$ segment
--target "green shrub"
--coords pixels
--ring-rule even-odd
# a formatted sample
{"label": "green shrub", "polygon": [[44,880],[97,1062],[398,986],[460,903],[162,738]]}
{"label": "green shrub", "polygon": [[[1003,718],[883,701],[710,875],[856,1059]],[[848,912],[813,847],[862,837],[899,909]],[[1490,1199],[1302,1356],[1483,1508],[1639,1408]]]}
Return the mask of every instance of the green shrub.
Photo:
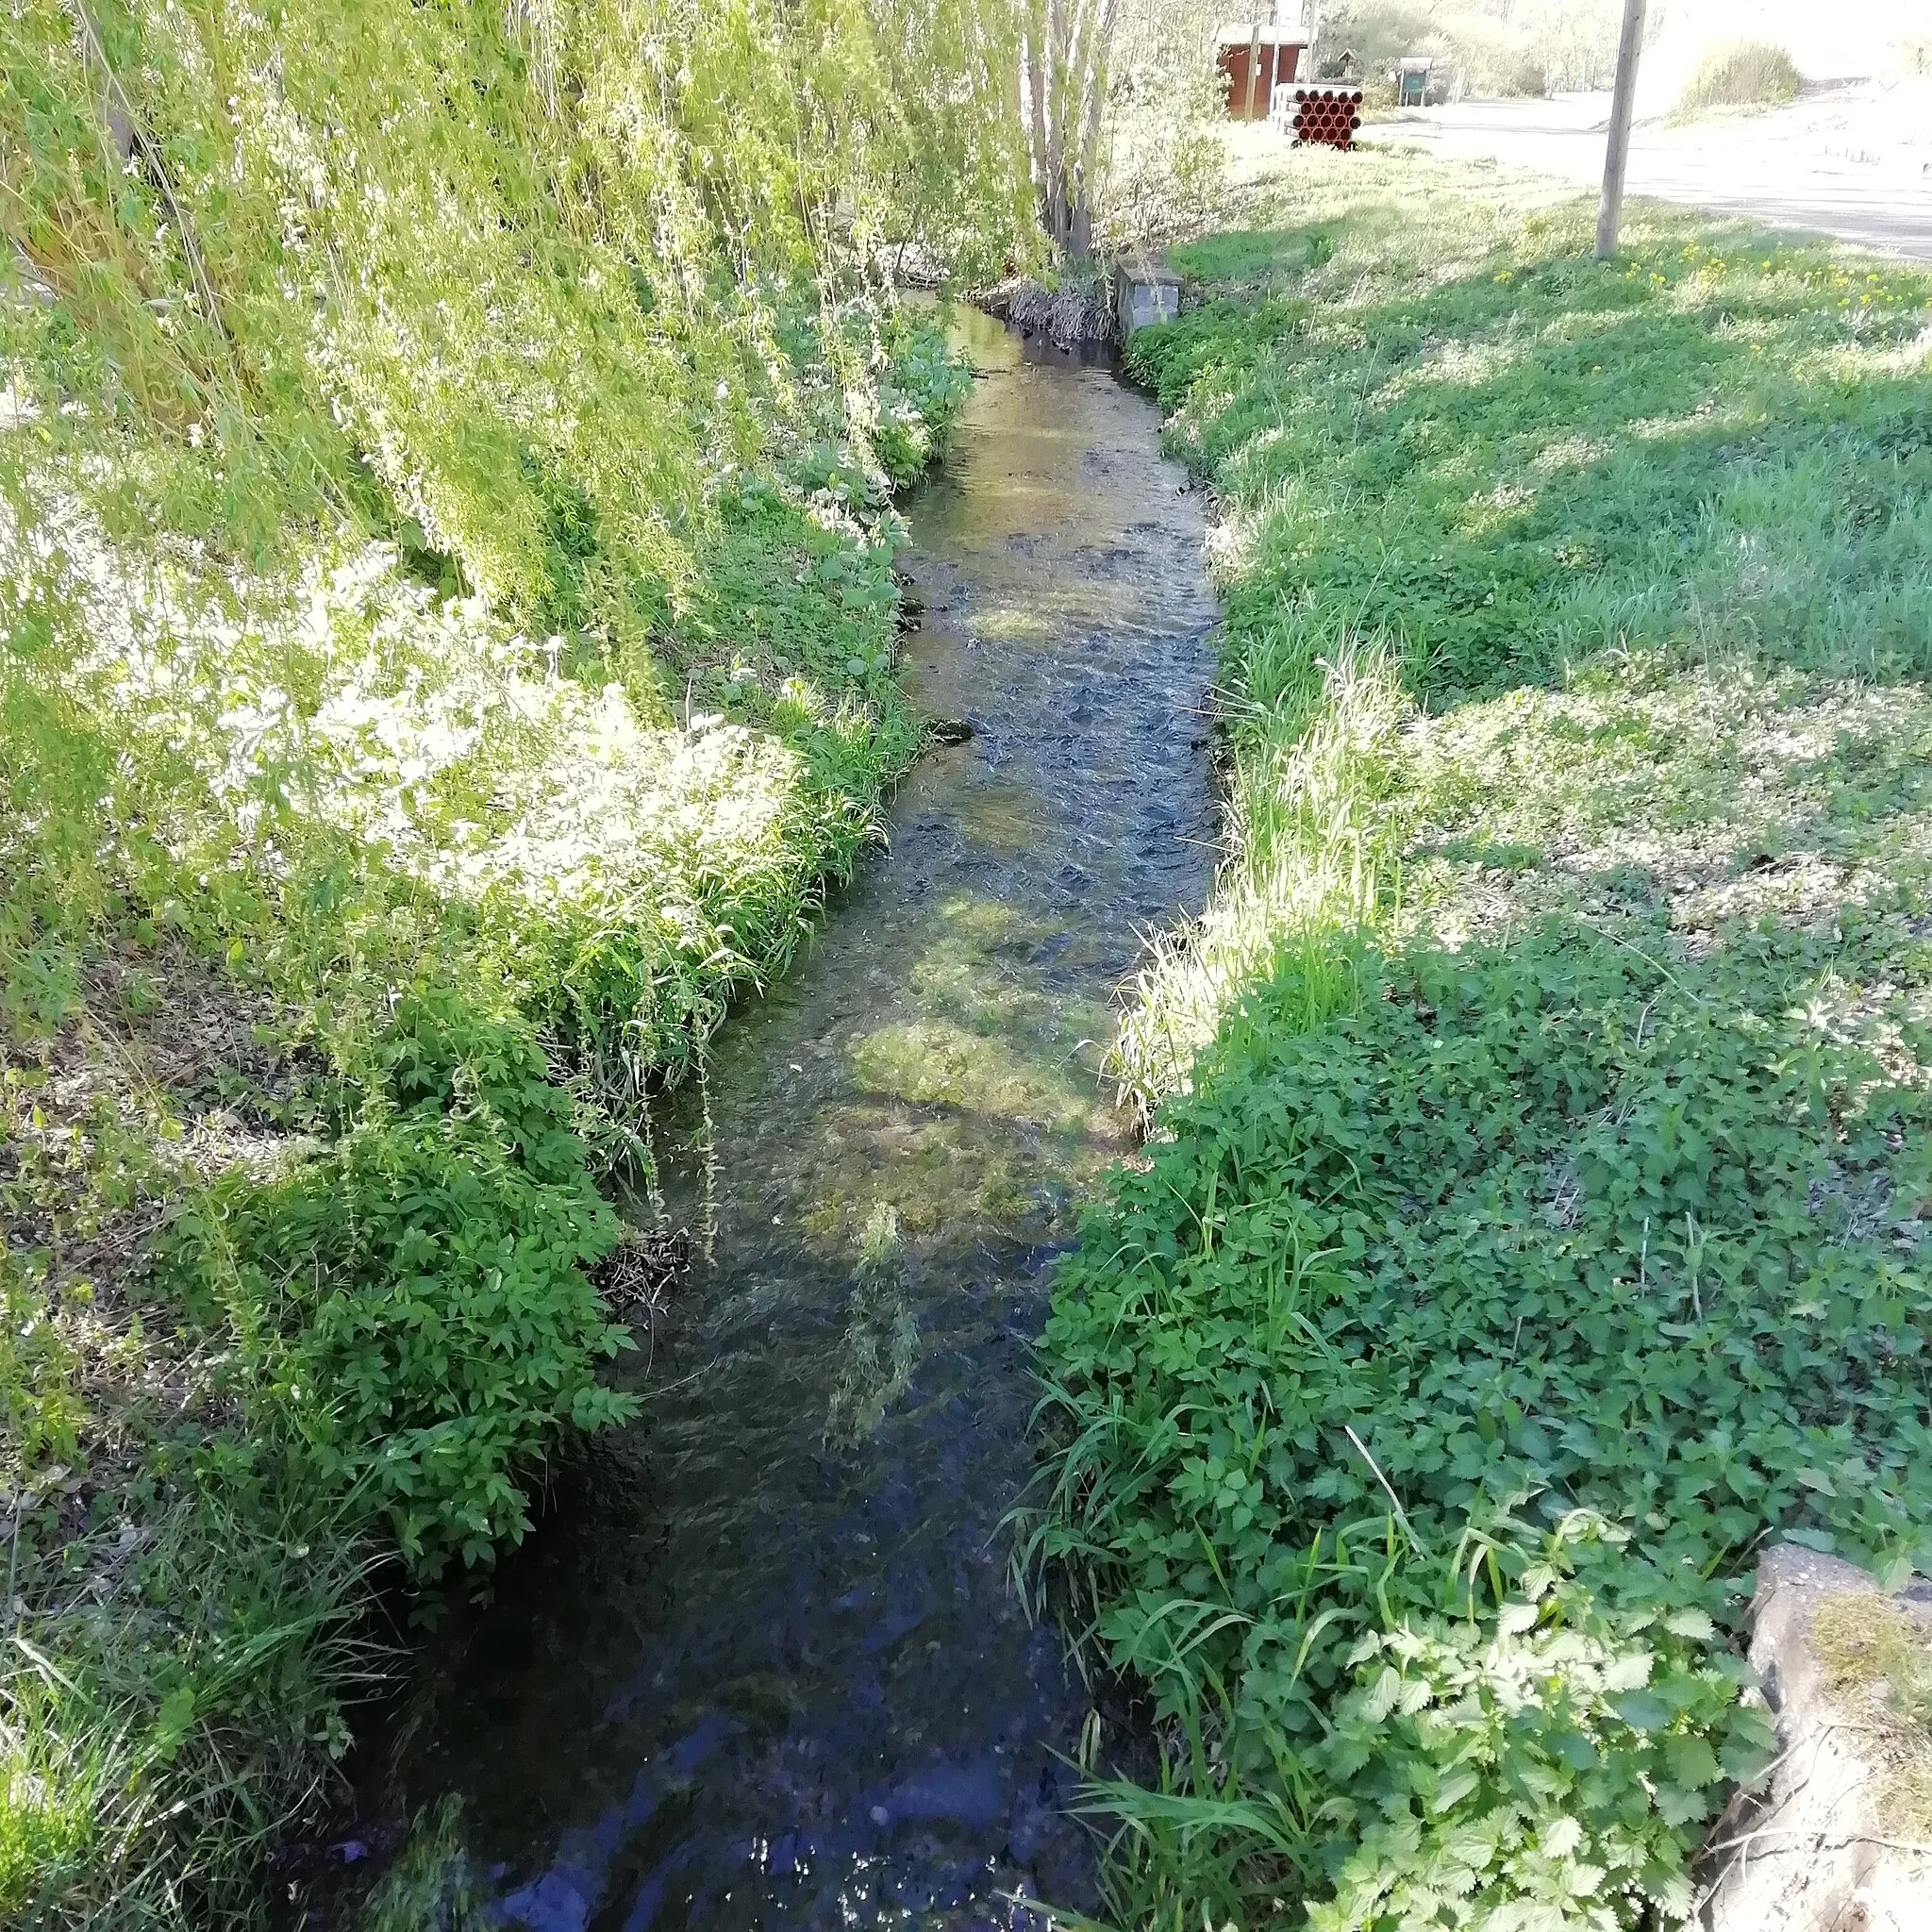
{"label": "green shrub", "polygon": [[1686,80],[1673,113],[1679,118],[1691,118],[1714,108],[1774,106],[1796,98],[1801,78],[1790,56],[1783,49],[1765,42],[1739,39],[1712,48],[1700,58]]}
{"label": "green shrub", "polygon": [[[1538,1577],[1501,1607],[1493,1629],[1468,1620],[1425,1618],[1360,1640],[1350,1657],[1350,1687],[1335,1703],[1332,1732],[1309,1754],[1310,1772],[1327,1792],[1323,1822],[1357,1839],[1353,1850],[1324,1873],[1335,1897],[1308,1908],[1309,1932],[1362,1932],[1384,1925],[1488,1925],[1541,1912],[1552,1924],[1632,1921],[1649,1897],[1682,1918],[1691,1899],[1687,1869],[1715,1782],[1760,1769],[1770,1752],[1771,1725],[1759,1711],[1736,1706],[1740,1671],[1734,1657],[1705,1654],[1707,1628],[1694,1613],[1606,1615],[1590,1591],[1564,1577]],[[1579,1513],[1572,1523],[1583,1537],[1601,1530]]]}
{"label": "green shrub", "polygon": [[407,998],[375,1052],[382,1077],[328,1154],[265,1183],[239,1172],[225,1177],[174,1224],[170,1248],[192,1306],[219,1305],[237,1332],[266,1352],[261,1420],[292,1433],[319,1487],[385,1517],[412,1570],[433,1575],[452,1555],[474,1566],[528,1526],[522,1477],[562,1426],[591,1429],[634,1413],[635,1400],[599,1386],[595,1367],[628,1342],[627,1331],[610,1323],[585,1271],[616,1244],[618,1224],[591,1183],[567,1094],[551,1081],[545,1058],[521,1024],[482,1022],[448,993]]}
{"label": "green shrub", "polygon": [[973,386],[971,373],[951,355],[942,333],[935,328],[902,321],[893,339],[889,364],[878,392],[874,450],[893,485],[903,487],[917,478],[946,447],[958,412]]}

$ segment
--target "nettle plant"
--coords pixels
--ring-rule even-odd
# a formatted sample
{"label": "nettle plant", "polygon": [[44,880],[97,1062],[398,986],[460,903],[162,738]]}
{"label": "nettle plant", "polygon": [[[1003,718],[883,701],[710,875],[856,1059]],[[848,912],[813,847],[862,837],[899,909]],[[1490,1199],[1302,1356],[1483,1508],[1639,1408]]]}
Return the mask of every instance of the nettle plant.
{"label": "nettle plant", "polygon": [[1674,1921],[1689,1918],[1692,1894],[1686,1869],[1708,1814],[1711,1787],[1758,1773],[1774,1751],[1773,1726],[1761,1709],[1737,1701],[1746,1674],[1731,1654],[1710,1648],[1712,1623],[1700,1610],[1647,1608],[1607,1617],[1592,1591],[1561,1569],[1561,1557],[1580,1536],[1614,1550],[1627,1536],[1590,1512],[1572,1512],[1550,1537],[1559,1559],[1532,1565],[1490,1620],[1418,1617],[1362,1634],[1344,1660],[1349,1687],[1332,1705],[1328,1734],[1307,1757],[1316,1828],[1329,1836],[1319,1877],[1334,1895],[1308,1907],[1309,1932],[1351,1932],[1367,1927],[1491,1925],[1541,1908],[1553,1923],[1609,1928],[1641,1921],[1650,1901]]}
{"label": "nettle plant", "polygon": [[632,1415],[636,1399],[599,1385],[597,1365],[629,1344],[627,1331],[609,1321],[586,1271],[617,1243],[617,1220],[594,1190],[563,1093],[526,1024],[488,1021],[447,991],[408,995],[375,1045],[376,1074],[329,1151],[265,1184],[238,1172],[218,1182],[172,1224],[163,1275],[205,1318],[217,1312],[242,1342],[242,1397],[272,1434],[298,1444],[296,1474],[386,1519],[411,1571],[432,1576],[454,1556],[473,1565],[528,1527],[525,1475],[563,1424],[586,1430]]}
{"label": "nettle plant", "polygon": [[1125,1173],[1062,1267],[1045,1339],[1054,1491],[1023,1545],[1023,1561],[1077,1559],[1075,1607],[1114,1666],[1141,1674],[1190,1749],[1173,1771],[1206,1809],[1175,1815],[1132,1787],[1108,1788],[1133,1830],[1183,1814],[1250,1850],[1239,1894],[1314,1898],[1324,1927],[1474,1924],[1486,1898],[1543,1901],[1567,1924],[1625,1927],[1685,1911],[1684,1868],[1724,1785],[1761,1762],[1769,1736],[1723,1639],[1736,1624],[1752,1552],[1773,1533],[1839,1551],[1893,1576],[1932,1557],[1932,1459],[1924,1354],[1932,1284],[1919,1217],[1932,1160],[1924,946],[1905,919],[1848,909],[1824,933],[1744,927],[1694,961],[1661,928],[1630,922],[1613,944],[1589,924],[1555,918],[1507,942],[1361,963],[1367,993],[1358,1012],[1304,1029],[1291,975],[1253,989],[1197,1068],[1193,1091],[1166,1105],[1146,1171]]}

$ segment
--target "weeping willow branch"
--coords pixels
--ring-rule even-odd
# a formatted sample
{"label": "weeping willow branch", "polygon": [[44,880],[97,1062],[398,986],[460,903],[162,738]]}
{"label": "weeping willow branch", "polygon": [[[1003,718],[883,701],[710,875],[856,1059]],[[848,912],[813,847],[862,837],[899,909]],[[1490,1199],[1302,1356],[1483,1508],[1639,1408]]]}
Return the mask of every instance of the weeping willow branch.
{"label": "weeping willow branch", "polygon": [[68,0],[86,50],[100,70],[104,104],[103,119],[108,141],[124,163],[138,153],[146,175],[166,202],[206,317],[226,341],[230,339],[192,225],[177,198],[167,164],[158,145],[132,104],[112,67],[92,19],[78,0]]}

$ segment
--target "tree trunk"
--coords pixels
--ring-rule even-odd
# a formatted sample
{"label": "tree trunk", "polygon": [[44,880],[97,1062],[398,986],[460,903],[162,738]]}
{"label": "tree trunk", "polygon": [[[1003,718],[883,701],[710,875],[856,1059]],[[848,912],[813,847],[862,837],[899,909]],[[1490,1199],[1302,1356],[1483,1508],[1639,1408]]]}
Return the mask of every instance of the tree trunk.
{"label": "tree trunk", "polygon": [[1022,38],[1032,174],[1040,224],[1057,257],[1083,259],[1091,252],[1093,184],[1098,171],[1111,42],[1118,13],[1118,0],[1029,0]]}
{"label": "tree trunk", "polygon": [[1048,193],[1049,186],[1046,108],[1048,0],[1029,0],[1023,47],[1030,108],[1030,154],[1041,225],[1051,241],[1053,232]]}
{"label": "tree trunk", "polygon": [[1091,70],[1086,106],[1085,126],[1080,139],[1076,175],[1072,249],[1076,258],[1086,259],[1091,253],[1092,202],[1110,61],[1111,42],[1117,18],[1117,0],[1101,0],[1091,52]]}

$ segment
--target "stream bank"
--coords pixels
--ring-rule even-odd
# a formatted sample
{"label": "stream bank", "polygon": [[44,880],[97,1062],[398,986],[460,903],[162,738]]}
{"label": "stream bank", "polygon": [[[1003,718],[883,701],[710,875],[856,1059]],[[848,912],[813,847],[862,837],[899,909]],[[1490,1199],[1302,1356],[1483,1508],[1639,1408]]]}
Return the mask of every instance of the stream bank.
{"label": "stream bank", "polygon": [[967,311],[957,320],[961,348],[983,372],[944,466],[909,502],[910,572],[924,619],[906,643],[908,692],[925,714],[971,721],[970,740],[932,750],[900,790],[890,847],[836,903],[812,958],[722,1037],[706,1078],[659,1131],[682,1150],[666,1175],[670,1218],[708,1229],[710,1254],[626,1372],[645,1406],[637,1424],[598,1439],[526,1548],[503,1563],[491,1607],[457,1623],[412,1693],[379,1807],[407,1815],[458,1796],[469,1857],[503,1924],[552,1928],[1008,1923],[1007,1893],[1079,1897],[1091,1888],[1087,1839],[1058,1813],[1087,1703],[1051,1628],[1029,1625],[1009,1588],[999,1522],[1031,1472],[1029,1345],[1043,1314],[1044,1273],[1102,1172],[1136,1143],[1102,1070],[1114,994],[1149,930],[1200,907],[1216,836],[1203,706],[1212,672],[1201,504],[1158,450],[1156,412],[1100,359],[1065,354]]}
{"label": "stream bank", "polygon": [[1171,250],[1202,299],[1126,355],[1170,412],[1168,441],[1216,491],[1231,847],[1208,915],[1143,977],[1124,1045],[1161,1128],[1057,1269],[1042,1351],[1055,1392],[1041,1430],[1060,1478],[1028,1553],[1090,1607],[1094,1654],[1126,1658],[1173,1719],[1165,1774],[1112,1795],[1132,1851],[1110,1874],[1109,1920],[1130,1925],[1702,1924],[1697,1855],[1752,1862],[1772,1840],[1717,1826],[1728,1790],[1788,1760],[1740,1654],[1752,1567],[1777,1540],[1848,1559],[1891,1587],[1932,1571],[1932,1448],[1924,1425],[1932,1015],[1932,276],[1633,202],[1616,261],[1593,258],[1594,200],[1404,154],[1294,155],[1246,227]]}

